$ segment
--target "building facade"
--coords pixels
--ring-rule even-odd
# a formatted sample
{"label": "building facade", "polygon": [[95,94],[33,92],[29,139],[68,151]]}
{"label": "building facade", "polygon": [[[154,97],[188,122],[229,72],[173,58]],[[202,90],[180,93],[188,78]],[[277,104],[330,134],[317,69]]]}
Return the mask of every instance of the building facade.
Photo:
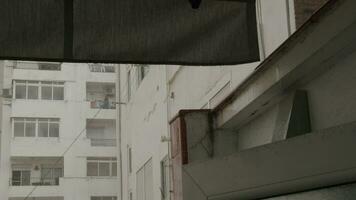
{"label": "building facade", "polygon": [[[156,200],[257,199],[351,199],[356,193],[353,151],[355,112],[355,93],[351,86],[356,84],[354,60],[355,54],[353,34],[355,30],[353,23],[356,18],[352,10],[356,4],[350,0],[340,1],[331,1],[324,5],[325,1],[256,1],[259,29],[261,62],[232,66],[200,67],[176,66],[121,65],[119,74],[120,80],[120,106],[118,110],[121,124],[118,132],[121,136],[119,153],[122,157],[122,200]],[[337,23],[341,18],[344,23]]]}
{"label": "building facade", "polygon": [[2,112],[1,135],[0,190],[0,199],[19,200],[27,199],[35,200],[117,200],[118,191],[117,159],[116,118],[116,84],[117,80],[115,65],[54,63],[15,61],[1,61],[1,88],[2,86],[1,108]]}

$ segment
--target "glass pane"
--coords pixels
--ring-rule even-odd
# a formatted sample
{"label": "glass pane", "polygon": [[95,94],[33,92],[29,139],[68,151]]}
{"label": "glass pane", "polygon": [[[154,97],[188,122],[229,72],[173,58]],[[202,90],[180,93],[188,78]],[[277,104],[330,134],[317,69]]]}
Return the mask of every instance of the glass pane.
{"label": "glass pane", "polygon": [[101,200],[101,197],[91,197],[91,200]]}
{"label": "glass pane", "polygon": [[16,186],[21,184],[21,171],[12,171],[12,185],[15,185]]}
{"label": "glass pane", "polygon": [[54,87],[53,90],[53,99],[56,100],[64,100],[64,87]]}
{"label": "glass pane", "polygon": [[21,85],[16,85],[16,89],[15,87],[16,93],[15,98],[18,99],[26,99],[26,86],[21,86],[23,85],[19,86]]}
{"label": "glass pane", "polygon": [[44,179],[48,179],[52,178],[52,170],[48,168],[42,168],[41,171],[41,178]]}
{"label": "glass pane", "polygon": [[63,170],[60,168],[54,168],[53,173],[53,177],[56,178],[64,176],[62,174],[62,172]]}
{"label": "glass pane", "polygon": [[41,81],[41,84],[44,85],[44,84],[48,85],[52,85],[52,82],[50,81]]}
{"label": "glass pane", "polygon": [[48,86],[42,86],[41,89],[42,89],[41,92],[41,99],[47,100],[51,100],[52,98],[52,87]]}
{"label": "glass pane", "polygon": [[117,176],[117,163],[112,163],[112,176]]}
{"label": "glass pane", "polygon": [[49,128],[49,136],[52,137],[59,137],[59,124],[57,123],[50,123]]}
{"label": "glass pane", "polygon": [[24,137],[24,122],[15,122],[14,125],[14,136],[17,137]]}
{"label": "glass pane", "polygon": [[99,163],[99,176],[110,176],[110,163]]}
{"label": "glass pane", "polygon": [[22,185],[30,185],[30,171],[22,171]]}
{"label": "glass pane", "polygon": [[28,86],[28,99],[38,99],[38,86]]}
{"label": "glass pane", "polygon": [[53,82],[54,85],[59,85],[64,86],[64,82]]}
{"label": "glass pane", "polygon": [[40,122],[38,126],[38,136],[41,137],[48,137],[48,121],[47,123],[45,122]]}
{"label": "glass pane", "polygon": [[112,200],[112,197],[103,197],[102,200]]}
{"label": "glass pane", "polygon": [[25,136],[28,137],[35,137],[36,133],[35,135],[35,128],[36,124],[31,122],[26,122],[25,127]]}
{"label": "glass pane", "polygon": [[90,162],[88,162],[87,165],[87,176],[98,176],[98,163]]}

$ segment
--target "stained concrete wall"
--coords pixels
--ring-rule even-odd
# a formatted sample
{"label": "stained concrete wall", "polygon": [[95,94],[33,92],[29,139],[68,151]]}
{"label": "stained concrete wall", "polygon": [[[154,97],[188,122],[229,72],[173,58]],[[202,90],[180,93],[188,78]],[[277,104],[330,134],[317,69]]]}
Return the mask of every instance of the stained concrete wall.
{"label": "stained concrete wall", "polygon": [[332,68],[313,81],[303,87],[308,93],[312,126],[312,130],[318,130],[350,122],[356,120],[356,92],[355,88],[356,82],[356,52],[355,52],[345,59],[340,61]]}

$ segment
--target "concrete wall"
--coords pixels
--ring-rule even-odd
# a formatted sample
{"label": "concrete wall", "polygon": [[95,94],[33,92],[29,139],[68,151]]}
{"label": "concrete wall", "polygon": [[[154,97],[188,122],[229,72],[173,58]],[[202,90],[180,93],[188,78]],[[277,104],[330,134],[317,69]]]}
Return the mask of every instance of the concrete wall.
{"label": "concrete wall", "polygon": [[294,0],[295,9],[295,13],[296,23],[297,27],[300,27],[305,21],[309,19],[314,12],[315,12],[327,2],[329,0]]}
{"label": "concrete wall", "polygon": [[[160,162],[168,153],[168,143],[161,143],[161,136],[167,136],[168,132],[167,105],[167,93],[165,77],[165,70],[164,66],[150,66],[148,74],[142,81],[141,84],[138,84],[138,68],[126,65],[121,65],[121,89],[122,97],[121,102],[126,102],[126,105],[121,105],[122,111],[122,141],[123,169],[123,199],[128,199],[129,190],[133,192],[133,198],[136,199],[136,174],[148,160],[152,159],[153,182],[151,183],[153,187],[153,199],[148,200],[155,200],[161,198],[160,183]],[[127,102],[127,71],[131,69],[132,80],[131,85],[133,89],[131,95],[131,100]],[[128,147],[132,147],[132,173],[128,173]]]}

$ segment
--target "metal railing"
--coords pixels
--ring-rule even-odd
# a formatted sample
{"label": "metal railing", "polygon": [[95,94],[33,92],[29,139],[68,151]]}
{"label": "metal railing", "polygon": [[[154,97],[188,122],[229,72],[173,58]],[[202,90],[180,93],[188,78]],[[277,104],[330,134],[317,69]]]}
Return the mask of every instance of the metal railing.
{"label": "metal railing", "polygon": [[116,139],[96,139],[90,138],[91,142],[91,146],[102,146],[109,147],[116,146]]}
{"label": "metal railing", "polygon": [[90,64],[92,65],[89,65],[89,68],[91,72],[99,72],[110,73],[114,73],[115,71],[115,67],[113,66],[103,65],[97,64],[99,65],[94,64]]}
{"label": "metal railing", "polygon": [[94,101],[90,101],[90,107],[93,108],[108,109],[116,109],[116,105],[115,102],[102,100],[96,100]]}
{"label": "metal railing", "polygon": [[11,178],[10,180],[9,183],[10,186],[55,186],[59,185],[59,177],[57,178],[44,178],[36,177],[33,177],[29,178],[15,179]]}

